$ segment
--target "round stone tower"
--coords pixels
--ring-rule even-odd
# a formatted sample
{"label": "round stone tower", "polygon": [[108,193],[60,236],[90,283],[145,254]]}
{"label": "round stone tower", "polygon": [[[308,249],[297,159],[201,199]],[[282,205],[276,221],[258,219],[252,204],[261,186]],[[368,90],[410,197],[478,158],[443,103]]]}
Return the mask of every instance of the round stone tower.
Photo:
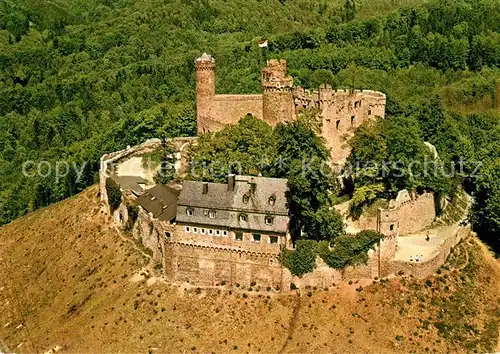
{"label": "round stone tower", "polygon": [[197,113],[197,125],[198,133],[204,133],[208,132],[212,106],[215,94],[215,61],[213,57],[205,53],[195,60],[196,74],[196,91]]}
{"label": "round stone tower", "polygon": [[263,119],[271,125],[274,126],[281,122],[289,121],[293,120],[294,116],[293,95],[292,96],[293,81],[292,77],[286,75],[286,60],[282,59],[280,60],[272,59],[267,62],[267,66],[262,71],[263,106]]}

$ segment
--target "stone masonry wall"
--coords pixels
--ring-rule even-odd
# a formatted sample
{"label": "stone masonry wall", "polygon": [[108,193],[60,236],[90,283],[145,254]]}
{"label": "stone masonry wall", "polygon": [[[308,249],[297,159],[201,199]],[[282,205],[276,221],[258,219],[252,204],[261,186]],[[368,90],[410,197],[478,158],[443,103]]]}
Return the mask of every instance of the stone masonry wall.
{"label": "stone masonry wall", "polygon": [[277,254],[250,252],[242,249],[226,248],[204,245],[178,243],[165,241],[163,245],[165,255],[163,264],[164,274],[167,280],[173,282],[188,282],[201,285],[210,286],[226,282],[229,286],[238,284],[248,286],[255,282],[257,286],[264,287],[270,286],[281,289],[288,287],[291,281],[291,273],[281,265],[277,258]]}
{"label": "stone masonry wall", "polygon": [[262,95],[215,95],[215,61],[210,55],[204,55],[195,61],[196,65],[196,88],[198,133],[215,132],[230,124],[235,124],[244,116],[249,113],[273,126],[281,122],[293,121],[301,109],[312,107],[319,108],[322,124],[322,135],[330,151],[333,162],[341,164],[351,152],[345,141],[351,136],[356,128],[368,119],[374,119],[385,116],[386,96],[382,93],[369,90],[334,90],[330,87],[325,86],[316,91],[311,92],[300,87],[293,87],[293,78],[286,75],[286,60],[270,60],[267,67],[262,70]]}
{"label": "stone masonry wall", "polygon": [[436,216],[434,202],[434,193],[425,193],[421,195],[410,196],[409,192],[403,191],[398,194],[398,199],[391,200],[389,208],[379,208],[377,214],[373,216],[368,216],[364,214],[357,220],[352,222],[355,227],[364,230],[375,230],[385,235],[402,235],[414,233],[423,230],[431,225]]}
{"label": "stone masonry wall", "polygon": [[[176,242],[190,244],[199,244],[209,246],[231,247],[237,249],[243,249],[247,251],[262,253],[270,253],[279,254],[281,247],[289,246],[286,244],[287,238],[285,235],[271,235],[278,237],[278,243],[274,244],[270,244],[270,235],[265,234],[261,234],[261,241],[254,243],[252,233],[247,232],[243,232],[243,240],[239,241],[235,239],[235,231],[220,229],[207,226],[188,226],[191,232],[186,232],[185,227],[188,225],[175,224],[171,224],[172,234],[171,241]],[[197,229],[195,234],[192,230]],[[217,230],[220,233],[217,235]]]}
{"label": "stone masonry wall", "polygon": [[[109,154],[105,154],[100,158],[99,185],[100,195],[101,201],[107,213],[111,215],[116,223],[123,225],[127,224],[129,219],[127,205],[135,203],[136,197],[128,191],[122,190],[122,202],[118,208],[112,212],[109,205],[106,187],[106,180],[112,172],[112,166],[117,162],[128,157],[135,155],[139,155],[153,150],[161,146],[161,140],[157,139],[150,139],[142,144],[115,152]],[[139,207],[139,217],[132,229],[132,234],[135,239],[139,241],[153,252],[153,259],[158,262],[161,262],[163,256],[160,241],[166,232],[170,230],[166,223],[160,221],[154,218]],[[166,142],[170,144],[178,151],[183,144],[194,141],[197,137],[181,137],[170,139]]]}
{"label": "stone masonry wall", "polygon": [[[379,231],[383,234],[388,234],[396,230],[399,235],[409,234],[420,231],[431,225],[436,216],[433,193],[425,193],[403,201],[392,208],[384,209],[379,209],[380,216],[379,217]],[[397,225],[393,222],[386,222],[386,220],[397,220]],[[391,225],[393,225],[393,230],[391,230]]]}
{"label": "stone masonry wall", "polygon": [[394,261],[392,271],[392,273],[397,274],[401,272],[415,276],[416,278],[423,279],[434,274],[439,267],[443,265],[454,247],[461,241],[472,234],[471,227],[466,227],[464,228],[460,228],[454,236],[444,240],[433,258],[424,262],[410,262]]}
{"label": "stone masonry wall", "polygon": [[[106,188],[106,180],[111,174],[113,164],[125,158],[135,155],[139,155],[153,150],[161,146],[161,139],[150,139],[139,145],[131,147],[101,156],[100,162],[99,181],[100,198],[108,213],[111,215]],[[174,148],[178,149],[182,144],[195,141],[197,137],[178,137],[178,138],[167,139],[167,143],[171,144]]]}
{"label": "stone masonry wall", "polygon": [[327,86],[316,91],[310,92],[300,87],[295,88],[294,93],[294,103],[297,111],[304,108],[315,107],[319,109],[321,120],[322,118],[322,135],[326,142],[326,146],[330,149],[332,159],[335,163],[348,157],[350,150],[346,144],[346,140],[353,135],[355,129],[368,119],[384,118],[385,114],[386,96],[379,92],[368,90],[334,90]]}
{"label": "stone masonry wall", "polygon": [[220,130],[227,125],[232,125],[237,124],[239,120],[248,114],[250,114],[259,119],[263,119],[263,100],[262,95],[258,94],[254,95],[215,95],[212,101],[208,103],[209,109],[203,109],[209,113],[205,116],[198,117],[198,132],[203,133],[219,131]]}

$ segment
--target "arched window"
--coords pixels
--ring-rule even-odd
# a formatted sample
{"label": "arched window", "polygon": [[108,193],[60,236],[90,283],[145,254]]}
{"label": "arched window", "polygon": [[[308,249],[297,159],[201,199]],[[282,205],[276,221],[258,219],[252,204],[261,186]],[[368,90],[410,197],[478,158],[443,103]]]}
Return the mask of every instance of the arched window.
{"label": "arched window", "polygon": [[240,214],[239,215],[239,221],[242,222],[247,222],[248,218],[247,214],[242,213]]}
{"label": "arched window", "polygon": [[248,204],[249,200],[249,196],[246,194],[244,195],[243,196],[242,200],[244,204]]}
{"label": "arched window", "polygon": [[269,196],[268,203],[270,206],[274,206],[276,201],[276,197],[274,195],[270,197]]}
{"label": "arched window", "polygon": [[193,216],[194,212],[195,211],[191,208],[187,208],[186,210],[186,214],[189,216]]}
{"label": "arched window", "polygon": [[340,122],[340,120],[337,120],[336,123],[336,130],[339,130]]}
{"label": "arched window", "polygon": [[208,214],[209,218],[214,219],[216,216],[216,211],[214,210],[210,210]]}

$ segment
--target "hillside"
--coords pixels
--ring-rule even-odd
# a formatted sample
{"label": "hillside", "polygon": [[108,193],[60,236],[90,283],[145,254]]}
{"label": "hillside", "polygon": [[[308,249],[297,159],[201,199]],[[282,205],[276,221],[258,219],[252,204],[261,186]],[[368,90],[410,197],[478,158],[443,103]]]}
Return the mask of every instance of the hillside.
{"label": "hillside", "polygon": [[0,314],[0,350],[8,348],[17,352],[40,352],[59,346],[66,352],[306,352],[444,352],[493,351],[498,339],[499,321],[500,269],[484,246],[475,237],[459,245],[437,278],[419,281],[402,276],[365,287],[360,293],[355,290],[360,284],[338,285],[327,290],[318,289],[299,295],[270,293],[246,289],[200,289],[187,285],[167,285],[157,278],[142,279],[137,273],[148,264],[148,259],[120,232],[115,228],[101,211],[96,187],[91,187],[73,198],[27,215],[0,229]]}
{"label": "hillside", "polygon": [[[297,85],[314,89],[325,83],[333,87],[379,90],[387,95],[386,119],[399,130],[398,122],[406,121],[397,137],[412,132],[420,140],[433,143],[445,165],[453,166],[465,160],[465,174],[473,174],[475,161],[481,161],[484,180],[474,177],[465,181],[482,196],[474,209],[474,225],[483,240],[498,244],[498,179],[495,174],[498,158],[500,95],[500,10],[498,0],[232,0],[171,0],[56,0],[52,1],[4,0],[0,3],[0,97],[0,162],[0,187],[0,226],[29,212],[69,197],[96,183],[100,157],[105,153],[135,145],[153,137],[193,136],[196,132],[195,79],[194,60],[204,52],[212,53],[217,63],[216,79],[218,93],[260,93],[260,70],[268,58],[286,58],[288,71]],[[56,170],[60,163],[68,163],[68,173],[61,175]],[[269,41],[268,49],[260,50],[256,43],[264,38]]]}

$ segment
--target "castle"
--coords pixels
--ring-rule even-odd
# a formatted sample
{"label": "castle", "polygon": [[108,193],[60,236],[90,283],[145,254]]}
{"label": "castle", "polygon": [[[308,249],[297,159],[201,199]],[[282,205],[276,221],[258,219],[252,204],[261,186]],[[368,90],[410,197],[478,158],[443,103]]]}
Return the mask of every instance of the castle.
{"label": "castle", "polygon": [[[347,280],[384,277],[405,271],[419,278],[429,276],[442,264],[453,247],[470,233],[470,228],[453,228],[445,238],[436,237],[427,245],[418,234],[407,238],[400,235],[417,233],[431,226],[436,217],[433,193],[415,195],[401,190],[396,199],[389,202],[387,208],[378,208],[376,215],[363,215],[349,233],[354,234],[364,229],[377,230],[385,236],[368,254],[368,261],[365,265],[349,266],[341,270],[330,268],[318,257],[314,271],[299,278],[295,277],[279,261],[282,248],[293,249],[289,228],[289,217],[286,196],[288,188],[286,179],[228,175],[227,183],[209,183],[197,181],[187,181],[175,186],[156,185],[153,176],[155,171],[147,169],[143,160],[146,155],[164,146],[160,139],[152,139],[143,144],[101,156],[100,194],[106,210],[122,225],[127,225],[133,236],[152,252],[152,260],[163,263],[163,276],[170,282],[190,282],[201,285],[259,286],[285,290],[292,281],[300,286],[327,286]],[[384,117],[386,100],[384,94],[372,91],[333,90],[325,86],[314,92],[293,86],[293,79],[286,74],[286,60],[270,60],[262,72],[263,93],[258,95],[215,95],[215,60],[205,53],[196,62],[197,121],[199,134],[217,131],[229,124],[236,124],[241,117],[250,114],[274,126],[282,122],[293,121],[301,110],[310,107],[317,108],[322,124],[321,134],[330,150],[333,163],[341,165],[350,152],[343,142],[363,121]],[[178,173],[189,160],[189,152],[185,148],[196,143],[196,138],[172,138],[167,142],[177,151],[176,155],[179,162]],[[119,208],[110,209],[106,184],[110,178],[120,185],[122,199]],[[415,247],[426,250],[426,256],[416,262],[410,258]]]}
{"label": "castle", "polygon": [[293,85],[293,78],[287,75],[287,64],[285,59],[278,60],[274,59],[269,60],[266,67],[262,69],[262,94],[231,95],[225,94],[215,94],[215,58],[205,53],[195,61],[196,77],[197,126],[200,134],[221,130],[226,125],[235,124],[243,117],[248,114],[265,121],[274,127],[281,122],[293,121],[301,110],[313,107],[318,109],[321,122],[321,134],[331,154],[331,159],[334,164],[341,164],[351,152],[345,143],[345,139],[353,134],[354,130],[367,119],[383,118],[385,115],[386,97],[383,93],[367,90],[334,90],[329,86],[323,86],[312,92],[301,87]]}

